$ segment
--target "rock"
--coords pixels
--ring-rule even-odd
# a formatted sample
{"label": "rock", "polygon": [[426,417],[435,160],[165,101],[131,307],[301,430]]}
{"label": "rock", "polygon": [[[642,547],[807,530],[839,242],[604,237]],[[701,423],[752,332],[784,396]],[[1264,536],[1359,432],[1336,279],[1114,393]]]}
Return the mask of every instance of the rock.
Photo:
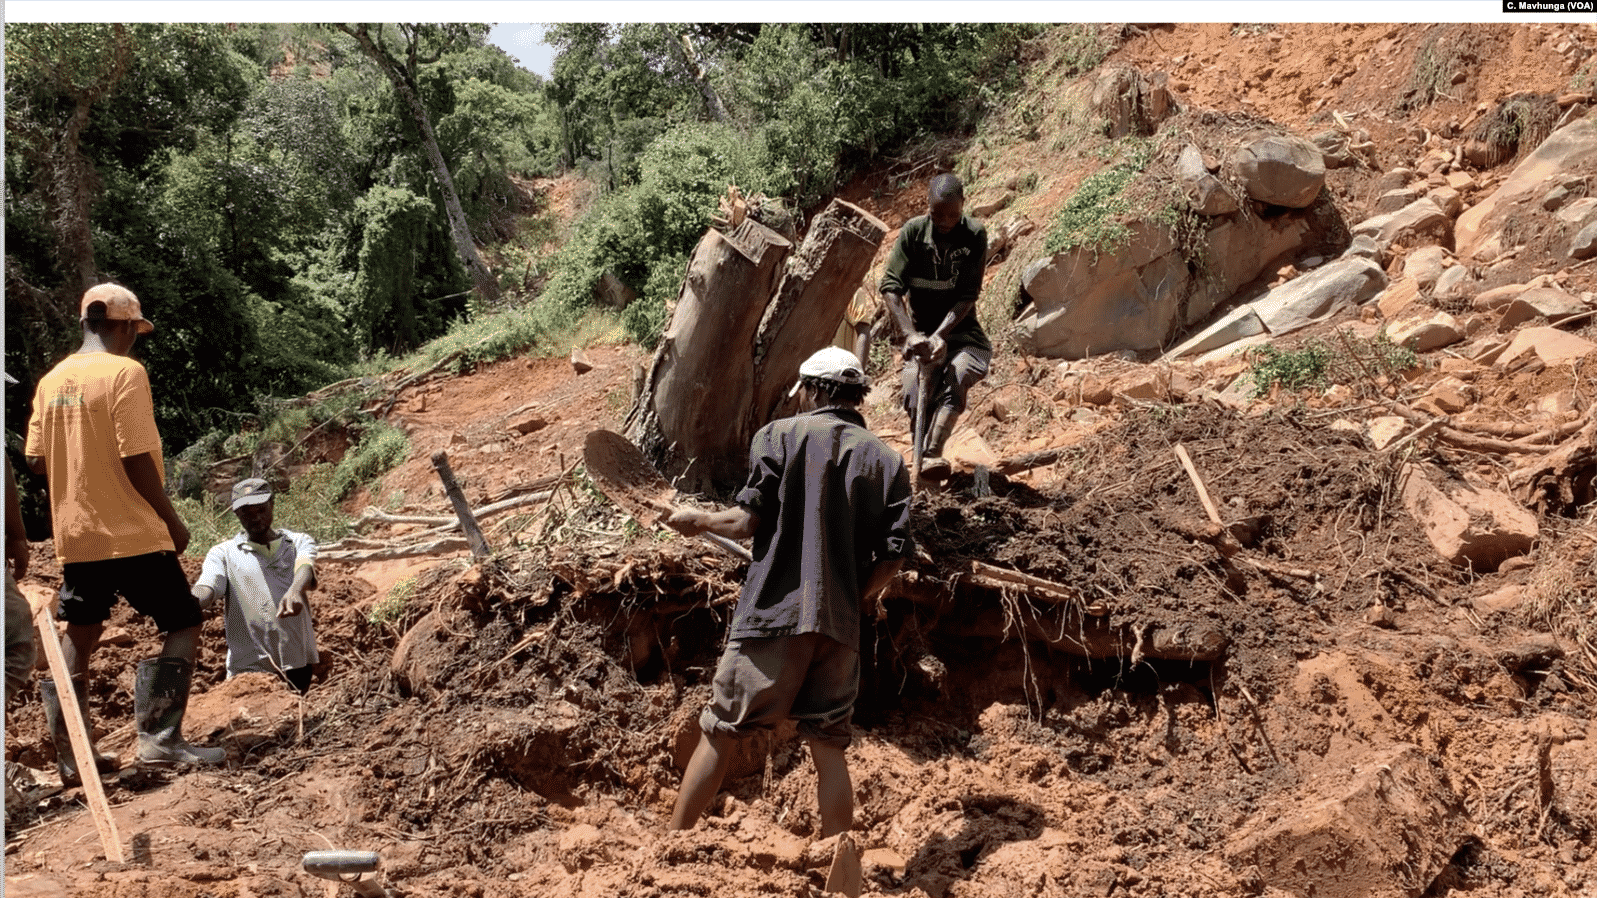
{"label": "rock", "polygon": [[580,375],[592,370],[593,366],[589,361],[580,347],[574,347],[571,352],[569,362],[576,374]]}
{"label": "rock", "polygon": [[1476,489],[1455,481],[1442,488],[1433,483],[1432,475],[1420,466],[1408,465],[1400,476],[1400,489],[1404,506],[1412,517],[1421,524],[1434,549],[1450,563],[1479,572],[1493,572],[1508,558],[1530,551],[1538,534],[1537,518],[1509,495],[1490,489]]}
{"label": "rock", "polygon": [[1035,224],[1023,215],[1012,215],[988,230],[989,238],[987,261],[991,260],[1014,244],[1019,238],[1035,230]]}
{"label": "rock", "polygon": [[594,296],[601,304],[617,309],[624,309],[639,296],[635,290],[623,282],[612,271],[605,271],[594,286],[593,291]]}
{"label": "rock", "polygon": [[1419,287],[1413,280],[1402,280],[1392,284],[1380,294],[1376,305],[1383,318],[1390,320],[1397,318],[1399,314],[1416,302],[1419,297]]}
{"label": "rock", "polygon": [[1513,217],[1515,207],[1521,203],[1529,203],[1546,191],[1549,178],[1560,178],[1569,173],[1589,170],[1597,161],[1597,117],[1587,115],[1558,129],[1528,154],[1487,198],[1460,215],[1454,228],[1454,244],[1458,258],[1477,258],[1476,251],[1490,238],[1497,235],[1505,222]]}
{"label": "rock", "polygon": [[1201,215],[1214,216],[1226,214],[1237,211],[1239,206],[1236,200],[1225,188],[1222,182],[1207,170],[1200,149],[1191,143],[1184,145],[1177,159],[1176,173],[1194,211]]}
{"label": "rock", "polygon": [[1438,187],[1430,189],[1425,196],[1436,204],[1450,218],[1455,218],[1463,211],[1463,200],[1458,190],[1450,187]]}
{"label": "rock", "polygon": [[1510,303],[1529,288],[1526,284],[1515,284],[1490,289],[1477,294],[1471,302],[1471,307],[1479,311],[1487,311],[1504,307]]}
{"label": "rock", "polygon": [[1398,167],[1384,172],[1376,181],[1374,189],[1381,193],[1401,188],[1410,183],[1414,178],[1414,172],[1408,168]]}
{"label": "rock", "polygon": [[1475,185],[1475,178],[1467,172],[1455,170],[1446,175],[1446,179],[1447,187],[1451,188],[1456,191],[1461,191],[1466,190]]}
{"label": "rock", "polygon": [[1351,139],[1348,135],[1337,129],[1329,129],[1313,136],[1312,142],[1320,152],[1326,167],[1332,169],[1347,167],[1354,164],[1357,160],[1351,149]]}
{"label": "rock", "polygon": [[1383,254],[1381,248],[1375,239],[1367,235],[1359,235],[1352,239],[1348,247],[1342,254],[1342,258],[1366,258],[1379,262]]}
{"label": "rock", "polygon": [[1372,299],[1386,287],[1388,279],[1379,265],[1367,259],[1343,259],[1317,269],[1270,291],[1263,297],[1249,304],[1272,335],[1280,335],[1328,318],[1340,311],[1359,305]]}
{"label": "rock", "polygon": [[1148,219],[1128,222],[1131,235],[1123,244],[1109,251],[1080,246],[1033,262],[1022,275],[1022,286],[1030,302],[1017,317],[1015,335],[1020,350],[1031,355],[1072,360],[1119,350],[1152,350],[1168,346],[1181,330],[1207,318],[1217,306],[1281,258],[1300,251],[1317,237],[1305,216],[1283,215],[1270,217],[1248,216],[1216,218],[1207,233],[1207,271],[1195,280],[1166,226]]}
{"label": "rock", "polygon": [[1377,215],[1386,214],[1400,210],[1421,198],[1424,194],[1420,189],[1412,187],[1405,187],[1383,193],[1373,204],[1372,209]]}
{"label": "rock", "polygon": [[1425,291],[1432,289],[1442,274],[1449,255],[1445,248],[1437,246],[1427,246],[1416,249],[1406,257],[1403,267],[1403,276],[1415,281],[1420,290]]}
{"label": "rock", "polygon": [[1583,358],[1597,348],[1597,344],[1578,336],[1550,326],[1524,328],[1519,330],[1507,347],[1496,360],[1497,365],[1506,365],[1528,352],[1534,352],[1544,364],[1551,366],[1570,363]]}
{"label": "rock", "polygon": [[1437,415],[1449,415],[1464,411],[1472,405],[1476,396],[1474,389],[1457,378],[1451,377],[1444,377],[1431,386],[1425,395],[1416,403],[1416,407]]}
{"label": "rock", "polygon": [[1468,267],[1460,265],[1445,269],[1433,287],[1433,295],[1439,299],[1462,300],[1473,296],[1477,282]]}
{"label": "rock", "polygon": [[1586,223],[1587,219],[1593,212],[1597,212],[1597,197],[1584,197],[1556,210],[1555,217],[1564,224],[1579,225]]}
{"label": "rock", "polygon": [[1572,315],[1587,311],[1585,304],[1575,297],[1560,289],[1549,287],[1527,289],[1504,308],[1498,327],[1499,332],[1505,332],[1535,318],[1544,318],[1553,321]]}
{"label": "rock", "polygon": [[526,435],[546,427],[549,422],[542,414],[533,412],[514,417],[505,429],[520,435]]}
{"label": "rock", "polygon": [[1519,607],[1528,596],[1524,587],[1519,585],[1508,585],[1474,599],[1471,604],[1479,614],[1487,614],[1513,611]]}
{"label": "rock", "polygon": [[1571,389],[1564,389],[1541,397],[1532,404],[1532,408],[1537,412],[1559,420],[1572,419],[1582,408],[1581,404]]}
{"label": "rock", "polygon": [[1350,763],[1330,768],[1294,793],[1266,808],[1245,824],[1224,848],[1225,859],[1235,868],[1256,867],[1264,884],[1294,895],[1318,898],[1355,898],[1416,896],[1425,891],[1472,835],[1463,803],[1439,775],[1440,768],[1417,746],[1402,744],[1363,752]]}
{"label": "rock", "polygon": [[1244,338],[1265,333],[1264,323],[1249,305],[1242,305],[1231,310],[1209,325],[1185,340],[1165,355],[1164,359],[1175,359],[1204,353],[1230,344]]}
{"label": "rock", "polygon": [[1374,449],[1378,451],[1386,448],[1411,429],[1407,420],[1399,416],[1381,416],[1369,420],[1366,424],[1366,433]]}
{"label": "rock", "polygon": [[1422,236],[1444,234],[1452,222],[1437,204],[1426,196],[1397,211],[1369,218],[1353,227],[1351,234],[1372,236],[1384,249],[1399,240],[1409,241]]}
{"label": "rock", "polygon": [[1597,255],[1597,220],[1580,230],[1571,241],[1568,252],[1571,257],[1577,259],[1586,259]]}
{"label": "rock", "polygon": [[985,219],[1008,207],[1015,197],[1015,192],[1006,189],[1001,195],[980,200],[973,200],[970,209],[969,214],[978,219]]}
{"label": "rock", "polygon": [[1463,338],[1462,329],[1455,317],[1445,312],[1438,312],[1428,317],[1404,320],[1392,326],[1387,333],[1392,342],[1409,348],[1416,352],[1427,352],[1460,342]]}
{"label": "rock", "polygon": [[1290,208],[1306,208],[1314,202],[1324,185],[1326,167],[1319,150],[1310,142],[1297,137],[1271,136],[1254,141],[1238,149],[1231,159],[1248,196],[1265,203]]}
{"label": "rock", "polygon": [[1558,185],[1546,193],[1538,204],[1544,211],[1555,212],[1569,201],[1572,196],[1570,189],[1564,185]]}

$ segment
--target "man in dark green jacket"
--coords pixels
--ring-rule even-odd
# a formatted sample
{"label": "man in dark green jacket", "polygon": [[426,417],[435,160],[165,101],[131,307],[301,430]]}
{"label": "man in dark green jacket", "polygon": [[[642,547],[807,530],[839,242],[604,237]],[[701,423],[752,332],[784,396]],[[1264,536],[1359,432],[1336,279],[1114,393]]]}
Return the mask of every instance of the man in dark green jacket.
{"label": "man in dark green jacket", "polygon": [[968,391],[988,373],[992,347],[976,316],[975,305],[980,292],[988,242],[983,224],[963,215],[964,187],[956,176],[944,173],[931,180],[928,192],[928,214],[911,219],[902,228],[889,257],[878,291],[906,337],[903,347],[903,400],[915,434],[924,424],[916,420],[919,373],[924,362],[930,366],[930,417],[920,475],[930,479],[946,479],[952,467],[941,455],[959,415],[965,410]]}

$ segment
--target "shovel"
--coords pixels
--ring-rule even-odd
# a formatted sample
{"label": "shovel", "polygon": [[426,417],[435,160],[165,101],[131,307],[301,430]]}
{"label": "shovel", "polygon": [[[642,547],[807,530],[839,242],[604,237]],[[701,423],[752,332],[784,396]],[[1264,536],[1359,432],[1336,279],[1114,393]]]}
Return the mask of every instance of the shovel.
{"label": "shovel", "polygon": [[[594,430],[586,436],[584,448],[584,465],[595,484],[604,495],[645,527],[655,527],[670,513],[675,491],[653,466],[639,448],[620,434],[605,430]],[[702,533],[700,537],[743,561],[752,561],[752,553],[737,542],[712,533]]]}
{"label": "shovel", "polygon": [[916,412],[913,424],[911,480],[912,490],[919,490],[922,464],[925,452],[930,412],[931,382],[935,369],[932,362],[925,360],[917,361],[916,384]]}

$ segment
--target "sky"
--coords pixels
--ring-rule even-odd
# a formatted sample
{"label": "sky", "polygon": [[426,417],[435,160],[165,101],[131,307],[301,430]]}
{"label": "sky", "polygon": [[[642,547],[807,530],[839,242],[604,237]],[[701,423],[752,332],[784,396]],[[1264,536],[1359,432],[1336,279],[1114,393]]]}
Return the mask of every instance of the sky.
{"label": "sky", "polygon": [[523,68],[547,78],[551,75],[554,55],[554,49],[543,41],[544,25],[529,23],[498,23],[490,30],[489,41],[509,54]]}

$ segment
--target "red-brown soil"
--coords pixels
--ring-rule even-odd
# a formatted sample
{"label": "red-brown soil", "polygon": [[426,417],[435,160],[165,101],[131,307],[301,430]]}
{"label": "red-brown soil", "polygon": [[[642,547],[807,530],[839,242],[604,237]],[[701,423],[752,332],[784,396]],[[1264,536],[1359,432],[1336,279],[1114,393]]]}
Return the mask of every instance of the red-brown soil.
{"label": "red-brown soil", "polygon": [[[1491,613],[1476,600],[1555,571],[1576,584],[1597,570],[1591,519],[1547,519],[1532,565],[1477,575],[1442,562],[1396,497],[1397,460],[1335,422],[1367,415],[1375,386],[1337,400],[1288,394],[1241,412],[1193,401],[1082,410],[1057,388],[1050,366],[1000,350],[994,373],[976,392],[966,424],[1000,456],[1067,445],[1058,462],[977,491],[968,472],[916,506],[918,559],[869,625],[858,737],[849,752],[868,893],[930,898],[1014,895],[1288,896],[1226,853],[1236,834],[1280,816],[1291,803],[1353,781],[1375,747],[1411,743],[1429,755],[1473,835],[1408,895],[1575,896],[1597,889],[1593,772],[1560,768],[1554,748],[1591,739],[1592,663],[1522,650],[1544,630],[1525,609]],[[329,669],[302,704],[264,676],[221,683],[221,624],[209,621],[186,732],[191,739],[230,748],[225,767],[190,771],[128,770],[107,786],[130,863],[107,862],[77,790],[46,796],[7,830],[5,894],[239,898],[336,895],[338,888],[298,869],[304,852],[335,847],[379,851],[393,892],[407,896],[818,895],[832,853],[817,833],[814,768],[789,732],[745,746],[717,804],[695,832],[663,832],[742,569],[701,543],[638,530],[575,470],[587,431],[621,426],[643,351],[596,345],[581,376],[563,359],[511,359],[406,389],[390,415],[411,437],[413,456],[348,504],[352,518],[370,503],[413,514],[447,513],[430,454],[444,449],[470,503],[479,507],[564,475],[550,501],[488,522],[498,561],[474,567],[466,556],[323,566],[313,605]],[[1455,105],[1440,102],[1393,121],[1415,54],[1433,28],[1387,25],[1181,25],[1132,32],[1112,60],[1171,72],[1185,101],[1313,132],[1324,109],[1358,115],[1392,165],[1413,161],[1404,125],[1439,128],[1514,90],[1561,90],[1574,70],[1551,46],[1571,34],[1597,48],[1593,26],[1478,27],[1460,33],[1483,47]],[[1092,659],[1063,649],[1070,628],[1098,627],[1071,606],[1040,601],[972,579],[972,561],[1026,573],[1071,588],[1127,646],[1167,633],[1218,634],[1226,648],[1217,659],[1187,661],[1134,652]],[[122,607],[112,621],[132,638],[98,653],[90,707],[104,748],[130,748],[133,662],[156,651],[157,633]],[[1589,370],[1483,374],[1474,415],[1499,422],[1531,420],[1530,404],[1565,389],[1591,403]],[[6,711],[6,759],[49,770],[41,713],[31,693]],[[919,209],[922,187],[863,181],[845,195],[895,225]],[[1175,445],[1187,449],[1227,523],[1250,522],[1235,547],[1215,538]],[[1047,166],[1046,140],[991,155],[983,182]],[[1023,199],[1043,218],[1081,175],[1065,173]],[[874,397],[866,418],[902,447],[902,413]],[[1412,399],[1442,375],[1434,363],[1386,392]],[[1493,471],[1493,457],[1424,450],[1455,469]],[[60,574],[41,543],[29,582],[53,589]],[[1367,203],[1366,182],[1344,173],[1343,202]],[[412,597],[397,612],[373,614],[397,586]],[[507,429],[532,412],[548,423],[524,436]],[[1570,289],[1592,289],[1587,266]]]}

